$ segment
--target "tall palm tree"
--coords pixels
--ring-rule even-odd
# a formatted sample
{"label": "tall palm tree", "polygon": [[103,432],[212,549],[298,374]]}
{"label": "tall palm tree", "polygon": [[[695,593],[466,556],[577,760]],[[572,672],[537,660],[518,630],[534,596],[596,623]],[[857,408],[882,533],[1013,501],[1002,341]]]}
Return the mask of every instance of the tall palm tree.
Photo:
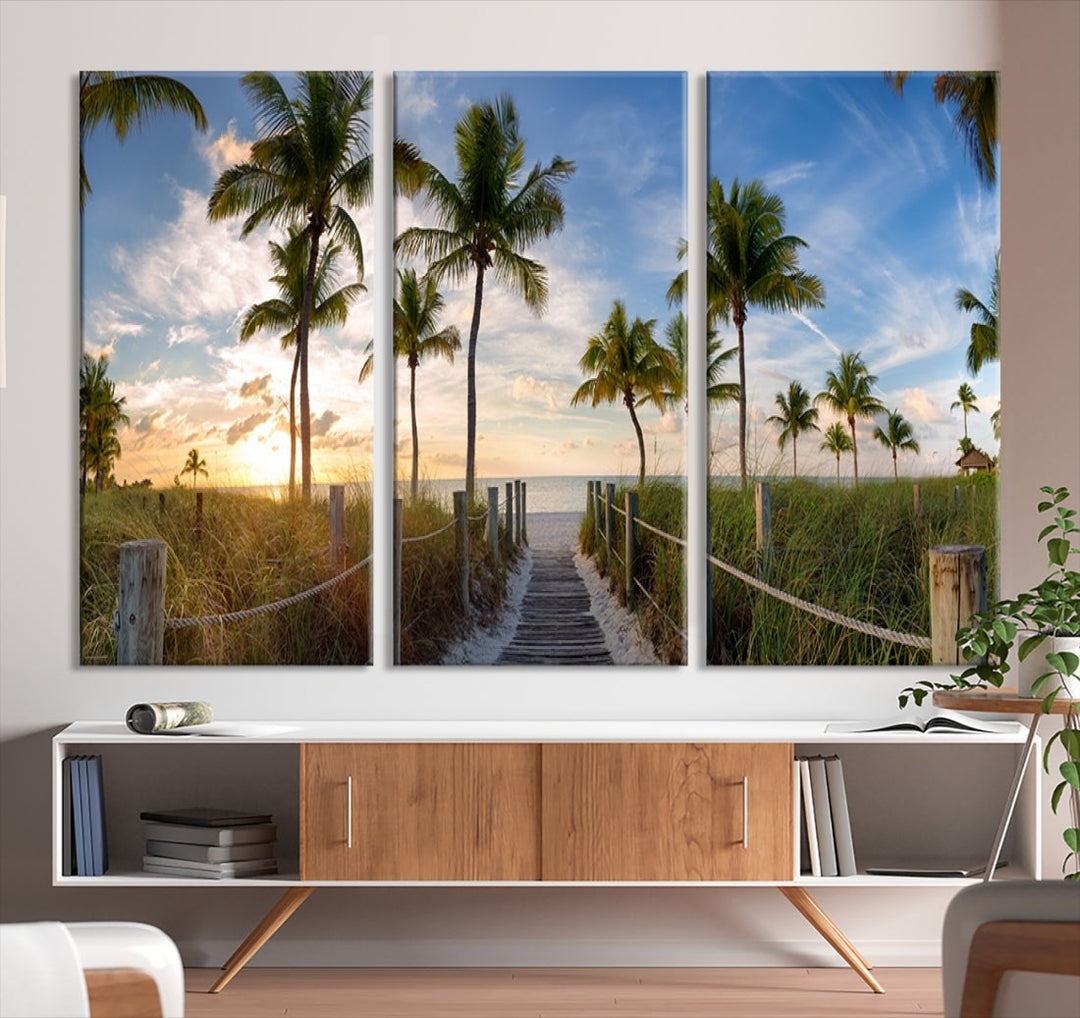
{"label": "tall palm tree", "polygon": [[192,448],[189,452],[183,468],[180,475],[191,473],[193,477],[193,490],[195,489],[198,475],[208,476],[208,472],[206,468],[206,460],[200,458],[197,448]]}
{"label": "tall palm tree", "polygon": [[971,324],[969,345],[967,352],[967,367],[972,376],[977,375],[985,363],[998,361],[1000,356],[999,309],[1000,279],[1000,250],[996,255],[988,301],[985,305],[975,294],[964,288],[956,289],[955,304],[958,310],[976,315],[977,320]]}
{"label": "tall palm tree", "polygon": [[[241,320],[240,341],[245,342],[259,332],[285,330],[279,337],[282,350],[294,349],[290,386],[289,416],[290,453],[289,476],[289,500],[293,502],[295,490],[296,440],[296,391],[300,360],[300,349],[297,339],[304,301],[309,238],[305,230],[292,226],[287,244],[269,243],[271,258],[277,272],[270,280],[278,286],[279,296],[248,307]],[[365,288],[361,282],[353,282],[334,290],[338,277],[335,263],[342,250],[340,243],[330,243],[320,256],[314,279],[310,327],[317,329],[343,325],[346,321],[350,306]]]}
{"label": "tall palm tree", "polygon": [[856,420],[860,418],[867,419],[885,411],[885,406],[870,392],[878,377],[870,374],[858,352],[841,354],[837,370],[827,372],[825,388],[816,398],[815,402],[832,410],[846,420],[849,427],[853,457],[853,469],[854,485],[858,484]]}
{"label": "tall palm tree", "polygon": [[[936,75],[933,84],[933,91],[936,102],[953,108],[953,127],[961,139],[980,181],[989,187],[997,181],[996,159],[998,144],[997,114],[999,102],[999,78],[996,72],[948,72]],[[910,72],[885,72],[886,80],[900,96]]]}
{"label": "tall palm tree", "polygon": [[842,453],[853,450],[851,440],[841,421],[834,421],[824,433],[824,438],[819,448],[823,451],[827,450],[835,455],[836,461],[837,481],[840,482],[840,458]]}
{"label": "tall palm tree", "polygon": [[782,392],[776,393],[775,402],[779,412],[769,417],[767,421],[780,425],[781,429],[778,438],[779,449],[783,451],[788,437],[792,440],[793,456],[793,476],[797,478],[797,439],[799,434],[813,430],[821,431],[817,423],[819,412],[817,408],[813,407],[810,395],[798,381],[791,381],[786,395]]}
{"label": "tall palm tree", "polygon": [[[456,325],[438,329],[438,321],[444,307],[444,298],[438,291],[435,281],[429,277],[419,281],[413,268],[397,269],[398,295],[394,302],[393,316],[394,356],[406,358],[410,373],[410,402],[412,453],[410,492],[414,500],[418,494],[418,431],[416,405],[416,371],[422,360],[441,357],[453,363],[455,353],[461,349],[460,333]],[[369,354],[362,367],[359,377],[361,383],[373,370],[373,354]]]}
{"label": "tall palm tree", "polygon": [[[706,398],[709,406],[730,401],[737,401],[739,389],[737,383],[723,381],[723,375],[728,363],[737,353],[737,347],[722,350],[722,342],[713,328],[707,328],[707,339]],[[687,385],[688,371],[686,321],[685,314],[680,310],[668,323],[665,328],[666,346],[673,354],[678,370],[674,379],[675,384],[670,395],[670,405],[682,403],[684,412],[688,412],[688,396]]]}
{"label": "tall palm tree", "polygon": [[950,412],[959,408],[963,410],[964,420],[964,438],[968,437],[968,412],[980,412],[977,404],[978,398],[968,383],[964,382],[959,387],[957,394],[957,400],[950,405]]}
{"label": "tall palm tree", "polygon": [[126,397],[117,397],[114,382],[107,377],[109,362],[105,354],[96,358],[84,352],[80,371],[80,493],[85,494],[89,472],[94,472],[95,490],[99,493],[111,474],[114,460],[120,458],[121,448],[117,432],[121,425],[126,426],[131,422],[124,408]]}
{"label": "tall palm tree", "polygon": [[876,426],[872,436],[891,451],[894,471],[894,480],[898,480],[897,456],[899,451],[907,451],[919,455],[920,447],[914,436],[911,424],[899,413],[898,409],[894,409],[888,416],[884,427]]}
{"label": "tall palm tree", "polygon": [[579,365],[583,373],[590,375],[571,397],[571,405],[611,403],[621,399],[628,411],[635,431],[639,450],[639,488],[645,484],[645,449],[643,433],[636,410],[639,405],[650,402],[662,409],[669,398],[670,379],[677,369],[674,355],[656,342],[653,335],[655,320],[642,321],[638,316],[630,323],[623,302],[616,300],[612,311],[600,332],[590,337]]}
{"label": "tall palm tree", "polygon": [[[747,428],[745,324],[752,306],[771,312],[784,312],[824,306],[825,291],[821,279],[798,268],[798,250],[807,246],[806,240],[784,232],[786,211],[782,199],[757,179],[744,186],[734,179],[727,197],[718,179],[711,178],[707,198],[706,296],[708,321],[732,321],[737,329],[739,377],[739,458],[741,483],[745,486],[748,478],[746,454]],[[668,292],[669,301],[685,297],[687,279],[685,271],[674,280]],[[680,246],[679,257],[686,257],[686,244]]]}
{"label": "tall palm tree", "polygon": [[214,185],[208,203],[208,218],[213,222],[244,215],[241,237],[266,224],[288,227],[301,223],[306,234],[308,259],[301,312],[296,331],[299,363],[302,498],[306,504],[311,498],[311,421],[308,376],[308,346],[320,250],[324,235],[347,249],[355,261],[359,279],[363,279],[364,263],[360,232],[350,210],[369,202],[372,194],[372,162],[369,150],[367,112],[371,102],[372,77],[356,72],[300,72],[295,97],[291,99],[273,73],[257,72],[244,75],[241,85],[255,109],[259,132],[247,161],[224,170]]}
{"label": "tall palm tree", "polygon": [[512,98],[507,94],[495,101],[473,104],[456,125],[455,144],[458,167],[454,181],[429,164],[426,168],[425,199],[437,222],[434,227],[412,226],[396,238],[395,249],[406,257],[424,257],[428,263],[427,274],[438,284],[445,278],[456,283],[475,275],[472,315],[467,356],[467,412],[466,491],[470,500],[474,489],[476,450],[476,355],[486,274],[490,270],[498,281],[520,296],[536,315],[542,314],[548,298],[547,268],[523,253],[530,245],[562,229],[564,208],[559,186],[572,176],[575,164],[556,155],[546,167],[538,163],[525,173],[525,148]]}
{"label": "tall palm tree", "polygon": [[108,121],[122,143],[132,128],[140,130],[148,116],[164,111],[190,114],[198,130],[205,131],[208,125],[206,116],[196,96],[184,85],[172,78],[160,75],[126,74],[98,71],[84,71],[79,73],[80,113],[80,208],[84,208],[88,197],[92,190],[83,159],[83,145],[101,122]]}

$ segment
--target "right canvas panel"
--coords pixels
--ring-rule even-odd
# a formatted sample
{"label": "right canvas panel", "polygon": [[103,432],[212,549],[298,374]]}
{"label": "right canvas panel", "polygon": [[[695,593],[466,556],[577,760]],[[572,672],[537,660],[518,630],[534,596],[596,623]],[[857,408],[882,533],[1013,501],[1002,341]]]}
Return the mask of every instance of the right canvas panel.
{"label": "right canvas panel", "polygon": [[707,326],[709,602],[706,634],[710,664],[863,665],[944,663],[958,622],[935,587],[955,567],[972,578],[970,596],[996,598],[1000,409],[998,310],[1000,248],[996,73],[712,73],[708,78]]}

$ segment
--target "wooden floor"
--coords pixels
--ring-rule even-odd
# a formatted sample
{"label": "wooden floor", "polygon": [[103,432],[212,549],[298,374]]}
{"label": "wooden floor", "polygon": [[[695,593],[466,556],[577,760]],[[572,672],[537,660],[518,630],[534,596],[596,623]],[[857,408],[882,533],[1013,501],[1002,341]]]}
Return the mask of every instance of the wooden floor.
{"label": "wooden floor", "polygon": [[293,969],[244,968],[220,995],[206,993],[219,970],[188,968],[185,1007],[188,1018],[252,1018],[283,1016],[294,1018],[614,1018],[852,1018],[856,1016],[918,1016],[942,1018],[943,1012],[940,968],[874,969],[887,993],[874,995],[850,969],[710,968],[435,969],[313,968]]}
{"label": "wooden floor", "polygon": [[513,638],[496,663],[501,664],[592,665],[614,664],[600,627],[592,613],[589,593],[573,562],[574,548],[561,549],[533,548],[531,574],[521,606],[521,617]]}

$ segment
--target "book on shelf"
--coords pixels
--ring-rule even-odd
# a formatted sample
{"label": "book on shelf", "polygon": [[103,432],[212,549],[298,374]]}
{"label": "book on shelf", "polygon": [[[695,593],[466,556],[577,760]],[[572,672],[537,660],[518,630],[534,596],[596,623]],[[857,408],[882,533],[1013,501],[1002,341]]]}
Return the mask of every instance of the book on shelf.
{"label": "book on shelf", "polygon": [[[871,875],[945,878],[955,878],[976,877],[986,872],[987,860],[954,859],[939,859],[915,863],[868,866],[866,872]],[[1008,865],[1006,861],[1002,860],[997,863],[997,869]]]}
{"label": "book on shelf", "polygon": [[254,843],[220,846],[195,844],[151,839],[146,842],[146,855],[172,859],[211,862],[243,861],[257,859],[267,859],[273,856],[275,842],[270,841]]}
{"label": "book on shelf", "polygon": [[144,811],[140,813],[140,820],[211,828],[244,826],[270,823],[272,819],[271,814],[256,813],[209,807],[189,807],[179,809],[156,811]]}
{"label": "book on shelf", "polygon": [[825,758],[829,800],[833,825],[833,831],[839,876],[853,876],[857,873],[851,824],[842,763],[838,756],[832,755]]}
{"label": "book on shelf", "polygon": [[62,848],[61,871],[63,876],[71,876],[75,871],[75,855],[73,822],[72,767],[73,761],[71,757],[65,757],[62,761],[61,767],[62,785]]}
{"label": "book on shelf", "polygon": [[818,845],[821,859],[821,875],[825,877],[834,877],[839,875],[833,828],[832,814],[829,798],[825,760],[820,756],[814,756],[809,759],[811,787],[815,816]]}
{"label": "book on shelf", "polygon": [[1018,724],[1012,721],[1004,722],[975,718],[961,712],[939,709],[934,710],[906,711],[889,718],[871,721],[833,722],[826,725],[826,733],[838,733],[908,732],[932,734],[966,733],[987,734],[1014,734],[1018,729]]}
{"label": "book on shelf", "polygon": [[208,827],[143,821],[145,837],[149,840],[158,840],[198,845],[225,846],[275,841],[277,836],[277,825],[272,823],[243,825],[236,827]]}
{"label": "book on shelf", "polygon": [[72,815],[74,858],[73,874],[78,875],[89,875],[89,844],[88,811],[85,806],[86,798],[86,772],[83,756],[71,757]]}
{"label": "book on shelf", "polygon": [[274,858],[220,862],[204,862],[167,858],[147,854],[143,858],[143,872],[188,877],[218,879],[260,875],[277,873],[278,861]]}
{"label": "book on shelf", "polygon": [[803,757],[798,759],[806,845],[807,845],[810,863],[810,875],[815,876],[822,876],[820,853],[816,829],[816,822],[808,758]]}
{"label": "book on shelf", "polygon": [[108,855],[106,834],[102,758],[96,754],[86,758],[87,775],[89,823],[92,875],[98,876],[104,875],[108,868]]}

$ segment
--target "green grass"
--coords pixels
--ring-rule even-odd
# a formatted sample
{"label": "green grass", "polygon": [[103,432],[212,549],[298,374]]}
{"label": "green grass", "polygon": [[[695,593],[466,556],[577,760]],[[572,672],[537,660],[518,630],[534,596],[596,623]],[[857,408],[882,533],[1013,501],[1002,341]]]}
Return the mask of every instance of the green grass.
{"label": "green grass", "polygon": [[[80,580],[81,661],[87,664],[115,664],[117,644],[111,625],[116,607],[120,544],[135,539],[162,539],[167,545],[165,618],[199,618],[253,608],[293,596],[335,576],[329,560],[329,517],[327,500],[315,498],[308,507],[278,502],[271,498],[219,489],[204,492],[201,525],[196,526],[196,497],[191,490],[164,491],[164,508],[156,491],[120,489],[85,496],[82,502]],[[228,624],[165,629],[164,664],[366,664],[371,658],[370,568],[364,568],[321,594],[284,609]],[[346,565],[351,565],[370,554],[371,509],[367,485],[346,484],[345,539],[349,547]]]}
{"label": "green grass", "polygon": [[[914,514],[912,482],[863,481],[857,489],[804,480],[771,483],[773,557],[770,583],[784,591],[833,611],[904,633],[926,636],[930,633],[928,549],[937,544],[975,544],[987,548],[987,600],[996,599],[997,551],[997,479],[983,475],[968,479],[952,477],[921,479],[921,514]],[[929,663],[929,653],[879,639],[821,619],[756,590],[719,569],[713,569],[713,664],[866,665]],[[755,576],[759,566],[755,543],[754,488],[745,491],[710,485],[711,549],[717,558]],[[953,487],[960,487],[959,504],[954,504]]]}

